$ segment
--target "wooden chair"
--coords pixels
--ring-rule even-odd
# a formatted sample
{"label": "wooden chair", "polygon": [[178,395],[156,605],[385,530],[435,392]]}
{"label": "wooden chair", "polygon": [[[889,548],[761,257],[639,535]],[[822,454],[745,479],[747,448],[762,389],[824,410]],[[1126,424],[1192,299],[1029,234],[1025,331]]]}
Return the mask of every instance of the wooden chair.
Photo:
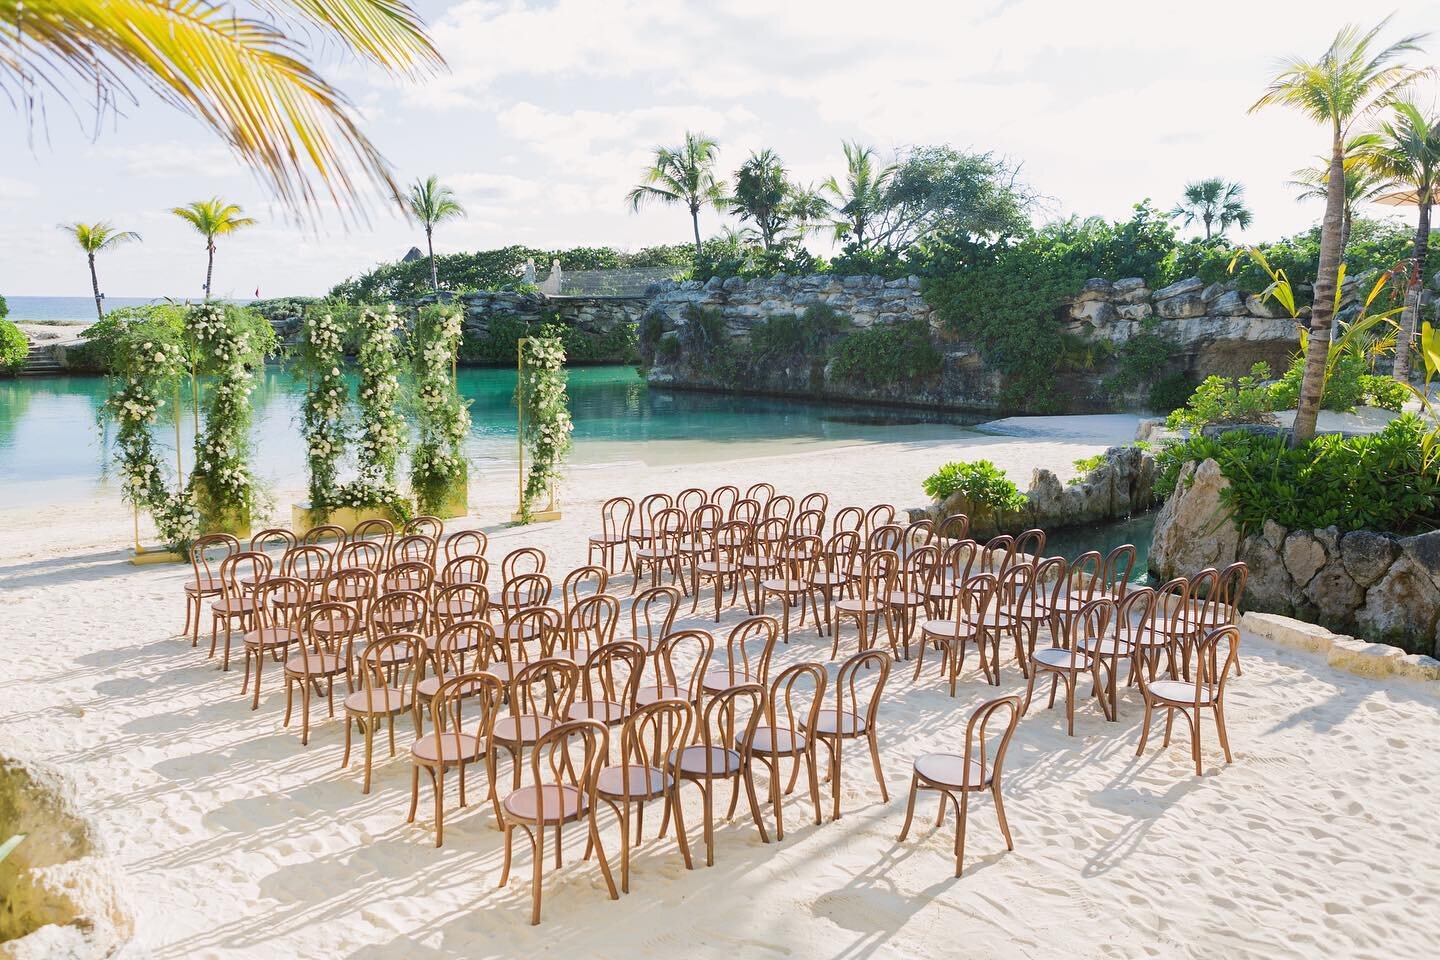
{"label": "wooden chair", "polygon": [[820,717],[827,680],[825,666],[819,663],[797,663],[783,670],[775,679],[764,700],[762,722],[750,729],[748,740],[737,738],[734,743],[750,766],[757,761],[765,765],[768,772],[769,798],[776,824],[776,837],[779,842],[784,840],[780,760],[785,758],[793,765],[791,788],[798,777],[801,763],[806,768],[816,826],[822,823],[816,755],[816,740],[805,732],[816,729]]}
{"label": "wooden chair", "polygon": [[692,614],[697,610],[700,601],[702,581],[708,580],[714,587],[715,623],[720,621],[724,588],[727,580],[730,586],[729,604],[733,605],[739,590],[742,575],[741,560],[748,548],[750,526],[742,521],[725,521],[701,536],[708,547],[707,553],[692,558],[690,569],[691,576]]}
{"label": "wooden chair", "polygon": [[706,501],[719,507],[725,516],[729,517],[729,511],[740,498],[740,492],[735,485],[723,485],[713,489]]}
{"label": "wooden chair", "polygon": [[[824,492],[812,492],[802,497],[799,502],[798,508],[801,513],[816,511],[823,517],[828,512],[829,498]],[[823,529],[816,531],[815,535],[823,535]]]}
{"label": "wooden chair", "polygon": [[368,542],[380,547],[383,552],[383,558],[376,568],[387,564],[396,538],[396,532],[393,522],[383,518],[371,518],[357,523],[349,537],[349,542]]}
{"label": "wooden chair", "polygon": [[365,539],[354,539],[344,544],[337,550],[333,559],[333,569],[364,569],[374,571],[383,571],[388,564],[389,549],[387,544],[379,540]]}
{"label": "wooden chair", "polygon": [[625,721],[620,735],[619,764],[600,767],[595,780],[597,800],[607,804],[616,815],[619,824],[621,857],[621,891],[628,894],[631,840],[630,827],[632,805],[635,813],[635,844],[643,840],[643,817],[646,800],[661,799],[664,804],[663,823],[675,818],[677,842],[687,869],[693,868],[681,803],[677,803],[679,776],[677,753],[692,742],[695,711],[691,704],[678,700],[660,700],[638,707]]}
{"label": "wooden chair", "polygon": [[404,524],[402,532],[405,536],[417,535],[425,537],[434,543],[438,543],[443,535],[444,523],[440,518],[429,515],[421,515],[413,518]]}
{"label": "wooden chair", "polygon": [[966,514],[959,513],[946,516],[936,525],[935,538],[943,542],[969,539],[970,519]]}
{"label": "wooden chair", "polygon": [[992,574],[977,574],[971,580],[960,597],[955,615],[949,619],[926,621],[921,627],[921,655],[917,658],[915,680],[919,679],[926,647],[933,646],[941,652],[941,673],[948,678],[951,696],[955,697],[959,676],[963,670],[967,648],[972,644],[976,647],[987,682],[998,686],[999,632],[1009,624],[1008,618],[999,608],[999,580]]}
{"label": "wooden chair", "polygon": [[896,579],[896,589],[884,598],[891,610],[897,625],[897,630],[905,652],[904,657],[909,660],[909,642],[919,618],[928,604],[927,588],[934,578],[934,571],[942,565],[939,547],[929,545],[909,548],[904,556]]}
{"label": "wooden chair", "polygon": [[668,493],[652,493],[641,498],[636,507],[635,520],[630,536],[630,543],[627,549],[633,563],[633,556],[636,549],[648,547],[654,539],[657,527],[656,518],[663,511],[673,509],[674,501]]}
{"label": "wooden chair", "polygon": [[865,510],[857,506],[845,506],[838,510],[831,524],[832,533],[853,532],[863,538],[865,518]]}
{"label": "wooden chair", "polygon": [[[1064,634],[1052,637],[1052,645],[1035,650],[1030,659],[1030,669],[1022,715],[1028,711],[1036,681],[1043,674],[1049,676],[1052,682],[1049,705],[1053,708],[1059,683],[1063,682],[1066,690],[1067,734],[1074,736],[1074,711],[1078,676],[1080,672],[1093,672],[1092,658],[1085,653],[1083,646],[1097,647],[1101,639],[1109,636],[1110,627],[1116,615],[1116,602],[1108,597],[1098,597],[1083,606],[1079,613],[1068,619]],[[1108,716],[1108,706],[1102,696],[1102,701]]]}
{"label": "wooden chair", "polygon": [[[459,806],[466,807],[466,767],[483,760],[486,755],[491,728],[500,709],[504,688],[500,680],[489,673],[476,672],[449,677],[438,686],[429,701],[430,733],[419,735],[411,746],[411,799],[407,822],[415,822],[419,797],[420,773],[422,768],[431,779],[435,812],[435,847],[443,846],[445,775],[448,769],[457,769],[459,781]],[[493,782],[489,784],[489,796],[494,803],[496,794]]]}
{"label": "wooden chair", "polygon": [[201,536],[192,543],[189,553],[193,576],[184,586],[186,609],[186,619],[182,634],[190,634],[193,647],[198,646],[198,632],[202,618],[205,600],[220,597],[221,591],[219,571],[224,560],[242,551],[238,539],[229,534],[218,533]]}
{"label": "wooden chair", "polygon": [[279,565],[279,572],[281,576],[299,579],[309,584],[317,584],[322,581],[335,569],[334,560],[336,554],[326,547],[318,544],[300,544],[288,550],[283,556]]}
{"label": "wooden chair", "polygon": [[501,562],[501,571],[502,583],[507,583],[523,574],[545,574],[548,557],[542,549],[531,547],[522,547],[508,552]]}
{"label": "wooden chair", "polygon": [[447,564],[456,559],[467,556],[484,557],[488,548],[488,535],[482,531],[471,529],[453,532],[445,537],[442,542],[443,555]]}
{"label": "wooden chair", "polygon": [[[1191,751],[1197,777],[1203,775],[1200,739],[1200,723],[1202,711],[1209,709],[1213,714],[1219,740],[1227,763],[1232,761],[1224,717],[1224,697],[1227,680],[1238,659],[1240,635],[1238,626],[1228,625],[1208,631],[1196,642],[1194,680],[1147,680],[1142,672],[1140,676],[1140,687],[1145,706],[1141,735],[1136,756],[1143,755],[1154,709],[1166,710],[1166,725],[1163,746],[1169,747],[1174,717],[1177,712],[1186,720],[1191,736]],[[1223,662],[1218,656],[1223,644],[1225,652]]]}
{"label": "wooden chair", "polygon": [[219,569],[219,596],[211,603],[212,619],[212,641],[208,657],[213,658],[217,647],[219,627],[223,624],[225,629],[222,670],[228,670],[232,634],[238,629],[243,634],[254,627],[259,609],[255,593],[261,583],[270,578],[274,565],[272,559],[265,553],[245,551],[228,555],[221,561]]}
{"label": "wooden chair", "polygon": [[446,586],[465,583],[485,584],[488,580],[490,563],[485,557],[478,555],[462,555],[447,561],[435,582],[437,586]]}
{"label": "wooden chair", "polygon": [[[729,781],[732,785],[732,797],[737,797],[743,782],[753,821],[760,833],[762,841],[768,843],[768,835],[759,809],[750,766],[741,750],[731,745],[752,742],[754,729],[762,718],[763,689],[757,684],[745,684],[730,688],[710,698],[706,703],[700,717],[697,742],[674,751],[671,758],[681,783],[692,782],[701,790],[708,867],[714,865],[714,792],[719,782]],[[666,824],[662,824],[661,837],[666,833]]]}
{"label": "wooden chair", "polygon": [[1036,564],[1043,557],[1047,538],[1046,532],[1038,528],[1032,528],[1021,532],[1015,539],[1014,548],[1014,554],[1018,562]]}
{"label": "wooden chair", "polygon": [[567,710],[567,719],[591,719],[610,726],[624,721],[634,709],[636,689],[642,681],[648,661],[648,651],[633,641],[620,640],[603,643],[590,652],[581,666],[581,686],[578,697]]}
{"label": "wooden chair", "polygon": [[353,609],[342,603],[321,602],[305,609],[300,617],[302,638],[296,652],[285,661],[286,708],[282,726],[288,727],[291,719],[295,690],[300,692],[302,721],[301,744],[307,745],[310,726],[310,700],[312,692],[319,693],[319,683],[324,682],[330,717],[334,718],[334,685],[337,677],[344,677],[350,690],[351,645],[356,619]]}
{"label": "wooden chair", "polygon": [[467,582],[448,585],[437,589],[431,608],[433,630],[437,634],[453,623],[463,620],[488,619],[489,591],[482,583]]}
{"label": "wooden chair", "polygon": [[561,867],[564,823],[588,820],[588,850],[595,851],[612,900],[619,896],[606,859],[596,820],[596,779],[608,753],[608,734],[603,724],[582,720],[561,723],[547,730],[536,739],[530,762],[531,784],[520,788],[517,775],[516,788],[502,801],[500,819],[505,838],[504,855],[499,887],[507,885],[511,867],[514,830],[519,826],[530,840],[533,862],[531,924],[538,925],[540,921],[546,831],[554,830],[556,868]]}
{"label": "wooden chair", "polygon": [[651,587],[659,586],[663,571],[669,569],[674,584],[683,585],[680,545],[684,535],[686,522],[685,516],[679,509],[667,508],[653,515],[645,538],[646,546],[637,547],[632,550],[633,577],[632,582],[632,594],[638,590],[647,565],[651,573]]}
{"label": "wooden chair", "polygon": [[[489,669],[507,683],[528,664],[554,656],[563,635],[563,625],[559,611],[551,607],[538,606],[520,609],[508,616],[498,634],[498,646],[503,658],[491,662]],[[573,663],[573,657],[561,657]],[[535,649],[532,657],[531,646]]]}
{"label": "wooden chair", "polygon": [[497,672],[491,669],[491,661],[498,653],[498,643],[493,626],[484,619],[459,620],[449,625],[435,637],[425,639],[428,654],[422,668],[425,675],[417,683],[416,690],[422,709],[422,717],[442,685],[459,676],[469,673],[486,672],[500,680]]}
{"label": "wooden chair", "polygon": [[[1001,783],[1004,757],[1022,712],[1018,696],[1007,696],[984,703],[973,713],[967,725],[963,755],[940,753],[923,755],[915,760],[905,822],[898,840],[904,842],[912,824],[917,796],[920,790],[933,790],[941,794],[937,828],[943,822],[947,800],[955,805],[957,818],[957,832],[955,844],[955,877],[962,876],[969,794],[988,790],[992,795],[1000,828],[1008,849],[1013,850],[1014,846],[1003,806]],[[999,733],[989,731],[989,725],[998,715],[1003,726]]]}
{"label": "wooden chair", "polygon": [[436,541],[424,534],[404,534],[397,538],[392,545],[390,561],[391,566],[405,563],[422,564],[430,568],[432,579],[434,575],[434,567],[437,549]]}
{"label": "wooden chair", "polygon": [[502,623],[520,610],[549,604],[553,593],[553,583],[548,575],[542,573],[529,572],[519,574],[504,581],[493,610]]}
{"label": "wooden chair", "polygon": [[664,638],[672,631],[681,599],[680,590],[670,586],[647,588],[633,599],[630,610],[631,639],[638,643],[649,652],[653,652]]}
{"label": "wooden chair", "polygon": [[295,578],[275,577],[262,582],[254,592],[257,608],[253,628],[244,635],[242,643],[245,659],[245,674],[241,692],[243,697],[250,687],[252,660],[254,665],[254,686],[251,709],[257,711],[259,703],[261,672],[267,655],[274,659],[283,660],[291,646],[301,642],[300,616],[305,604],[301,602],[285,602],[296,597],[308,597],[309,587],[304,581]]}
{"label": "wooden chair", "polygon": [[817,635],[824,636],[834,618],[834,602],[851,591],[859,576],[856,566],[860,555],[860,535],[855,530],[840,530],[831,534],[817,560],[814,573],[811,578],[810,604],[812,614],[817,626]]}
{"label": "wooden chair", "polygon": [[492,749],[487,753],[488,771],[492,783],[496,782],[496,747],[505,750],[511,758],[513,787],[519,789],[524,748],[538,743],[545,734],[566,722],[577,689],[580,670],[573,661],[555,658],[544,658],[520,666],[507,681],[508,713],[496,719],[491,737]]}
{"label": "wooden chair", "polygon": [[823,548],[818,536],[801,536],[788,539],[776,556],[776,563],[767,576],[758,581],[758,614],[763,616],[766,612],[767,601],[771,596],[779,601],[782,609],[781,626],[782,636],[788,644],[792,607],[799,607],[798,627],[804,624],[806,601],[810,599],[819,560]]}
{"label": "wooden chair", "polygon": [[868,743],[875,778],[884,803],[888,803],[888,792],[881,764],[877,738],[877,722],[879,705],[892,663],[892,656],[881,650],[874,649],[854,654],[839,667],[834,686],[834,709],[827,707],[820,712],[813,727],[805,727],[805,732],[817,744],[826,747],[833,804],[832,820],[841,817],[840,786],[842,763],[842,746],[845,741],[863,739]]}
{"label": "wooden chair", "polygon": [[563,616],[567,617],[577,604],[586,598],[605,594],[607,588],[609,575],[604,567],[596,565],[585,565],[574,569],[564,577],[561,583],[561,611]]}
{"label": "wooden chair", "polygon": [[832,660],[838,657],[840,642],[840,626],[843,620],[854,620],[858,626],[858,650],[870,649],[883,621],[892,652],[898,654],[897,633],[894,611],[887,600],[897,590],[899,567],[898,555],[888,549],[865,556],[857,581],[857,596],[838,599],[832,607]]}
{"label": "wooden chair", "polygon": [[321,524],[311,528],[300,538],[300,543],[308,545],[330,545],[331,549],[337,549],[349,540],[349,535],[344,527],[333,524]]}
{"label": "wooden chair", "polygon": [[282,555],[298,545],[298,540],[291,530],[280,528],[266,528],[254,534],[250,539],[248,549],[253,552],[269,552],[273,550]]}
{"label": "wooden chair", "polygon": [[740,685],[757,684],[766,689],[768,682],[769,667],[775,645],[779,637],[779,625],[773,617],[761,615],[744,619],[730,631],[726,644],[726,661],[722,664],[712,664],[707,668],[703,683],[705,693],[712,696]]}
{"label": "wooden chair", "polygon": [[613,641],[620,618],[620,601],[612,595],[601,594],[583,597],[571,608],[564,618],[561,643],[556,645],[555,655],[564,656],[579,663],[584,662],[597,649]]}
{"label": "wooden chair", "polygon": [[413,633],[397,633],[372,641],[361,654],[358,670],[358,689],[346,696],[344,703],[345,717],[345,735],[342,769],[348,767],[351,751],[353,730],[357,729],[364,735],[364,779],[362,793],[368,795],[371,786],[374,736],[382,721],[388,725],[390,756],[395,756],[395,718],[405,712],[412,716],[417,737],[422,731],[416,691],[419,666],[424,656],[423,637]]}
{"label": "wooden chair", "polygon": [[704,680],[714,648],[714,638],[707,630],[691,629],[670,633],[658,644],[653,653],[653,679],[643,679],[634,689],[634,701],[637,707],[661,700],[678,699],[699,707],[704,689]]}
{"label": "wooden chair", "polygon": [[1121,664],[1128,664],[1130,676],[1133,680],[1140,668],[1138,661],[1141,636],[1149,625],[1156,592],[1150,587],[1130,587],[1118,604],[1110,635],[1103,637],[1081,636],[1076,649],[1089,661],[1096,690],[1109,720],[1114,721],[1118,718],[1118,701],[1117,678]]}
{"label": "wooden chair", "polygon": [[395,562],[379,576],[379,589],[381,593],[404,591],[415,592],[429,599],[434,585],[435,572],[432,565],[425,561],[408,560]]}

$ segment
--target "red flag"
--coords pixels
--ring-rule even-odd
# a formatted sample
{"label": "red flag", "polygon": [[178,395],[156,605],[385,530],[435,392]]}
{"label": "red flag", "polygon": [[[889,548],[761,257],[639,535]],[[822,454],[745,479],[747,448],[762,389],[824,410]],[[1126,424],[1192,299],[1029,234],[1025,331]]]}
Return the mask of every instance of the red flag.
{"label": "red flag", "polygon": [[254,297],[258,299],[260,296],[260,289],[257,285],[257,287],[255,291]]}

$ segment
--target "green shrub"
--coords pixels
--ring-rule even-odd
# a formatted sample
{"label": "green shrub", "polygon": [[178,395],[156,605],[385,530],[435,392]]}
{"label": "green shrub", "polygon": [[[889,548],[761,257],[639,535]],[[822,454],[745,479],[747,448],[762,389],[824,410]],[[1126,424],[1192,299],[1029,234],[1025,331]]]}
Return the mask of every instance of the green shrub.
{"label": "green shrub", "polygon": [[121,359],[119,354],[132,340],[128,334],[143,329],[151,331],[156,338],[167,341],[182,340],[188,308],[182,304],[166,302],[118,308],[105,314],[104,318],[89,326],[80,334],[85,343],[69,351],[68,362],[74,368],[110,374],[115,373]]}
{"label": "green shrub", "polygon": [[728,326],[721,310],[702,308],[690,303],[681,314],[685,322],[678,328],[677,335],[684,356],[688,362],[697,366],[716,359],[718,355],[729,343]]}
{"label": "green shrub", "polygon": [[1074,460],[1073,464],[1077,472],[1068,482],[1071,485],[1078,485],[1088,479],[1091,473],[1105,462],[1105,454],[1101,453],[1091,456]]}
{"label": "green shrub", "polygon": [[1147,392],[1147,404],[1150,410],[1157,411],[1173,410],[1184,405],[1197,386],[1189,376],[1182,372],[1161,377],[1153,383]]}
{"label": "green shrub", "polygon": [[749,343],[752,362],[761,365],[808,359],[823,360],[828,342],[851,325],[849,319],[827,304],[818,303],[809,305],[801,314],[775,314],[756,322],[749,331]]}
{"label": "green shrub", "polygon": [[603,333],[589,332],[571,324],[560,324],[552,317],[542,323],[532,323],[512,315],[493,316],[484,334],[463,333],[457,357],[464,364],[513,366],[516,362],[517,343],[527,337],[537,335],[544,323],[558,323],[569,364],[618,363],[634,363],[638,358],[636,324],[622,323]]}
{"label": "green shrub", "polygon": [[1272,422],[1275,403],[1271,386],[1264,382],[1270,378],[1269,365],[1261,362],[1253,366],[1249,375],[1235,379],[1214,375],[1206,378],[1195,390],[1183,407],[1174,410],[1167,419],[1167,426],[1174,430],[1184,428],[1197,433],[1204,425],[1212,423],[1261,423]]}
{"label": "green shrub", "polygon": [[836,342],[832,350],[832,374],[839,380],[872,387],[886,387],[908,382],[930,380],[940,373],[943,358],[931,340],[928,324],[921,319],[895,323],[879,324],[848,335]]}
{"label": "green shrub", "polygon": [[946,463],[923,481],[923,488],[927,495],[938,501],[943,501],[956,494],[975,506],[989,507],[997,513],[1016,512],[1025,506],[1027,498],[1005,474],[988,459],[968,462],[963,461]]}
{"label": "green shrub", "polygon": [[[1371,374],[1364,358],[1348,351],[1337,358],[1322,394],[1321,409],[1347,412],[1362,404],[1398,411],[1412,394],[1392,377]],[[1290,409],[1297,406],[1304,373],[1305,357],[1297,353],[1282,379],[1273,386],[1272,397],[1276,409]]]}
{"label": "green shrub", "polygon": [[28,340],[15,324],[6,319],[0,318],[0,372],[11,373],[17,372],[25,366],[29,348]]}
{"label": "green shrub", "polygon": [[1405,534],[1440,527],[1440,463],[1425,464],[1421,444],[1426,428],[1419,418],[1408,413],[1394,420],[1381,433],[1350,438],[1327,434],[1293,449],[1283,437],[1263,437],[1240,431],[1230,431],[1215,439],[1197,436],[1165,448],[1158,455],[1157,493],[1165,497],[1174,490],[1183,464],[1214,459],[1230,483],[1221,498],[1242,533],[1257,533],[1268,519],[1290,529],[1316,529],[1335,525],[1343,532],[1363,529]]}

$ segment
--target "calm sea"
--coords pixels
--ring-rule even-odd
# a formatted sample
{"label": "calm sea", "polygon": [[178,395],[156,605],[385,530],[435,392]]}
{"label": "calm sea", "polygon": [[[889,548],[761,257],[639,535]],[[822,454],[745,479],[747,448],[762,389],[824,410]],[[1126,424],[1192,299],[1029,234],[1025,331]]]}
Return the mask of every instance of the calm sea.
{"label": "calm sea", "polygon": [[[59,323],[92,322],[95,318],[95,307],[93,297],[87,296],[6,296],[10,320],[16,322],[55,322]],[[106,312],[123,307],[146,305],[164,301],[168,298],[107,297],[104,301]]]}

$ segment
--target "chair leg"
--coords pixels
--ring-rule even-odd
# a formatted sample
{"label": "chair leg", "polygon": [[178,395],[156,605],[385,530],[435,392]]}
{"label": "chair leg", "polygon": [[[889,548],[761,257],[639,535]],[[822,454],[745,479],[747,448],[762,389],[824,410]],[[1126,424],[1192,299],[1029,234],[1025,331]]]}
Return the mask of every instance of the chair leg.
{"label": "chair leg", "polygon": [[1221,745],[1227,764],[1233,762],[1224,720],[1223,701],[1217,700],[1214,706],[1214,712],[1218,738]]}
{"label": "chair leg", "polygon": [[412,763],[411,792],[411,800],[409,810],[407,817],[407,823],[413,823],[416,817],[418,804],[420,764]]}
{"label": "chair leg", "polygon": [[1014,847],[1013,841],[1005,814],[999,780],[995,778],[992,782],[992,793],[998,821],[1001,831],[1006,841],[1007,849],[1013,851]]}
{"label": "chair leg", "polygon": [[818,775],[816,767],[816,757],[814,741],[812,741],[805,757],[808,771],[812,803],[814,811],[814,821],[817,826],[822,824],[822,818],[820,802],[820,795]]}
{"label": "chair leg", "polygon": [[545,833],[543,824],[536,826],[533,833],[532,907],[531,925],[538,925],[541,917],[541,900],[544,860],[544,839]]}
{"label": "chair leg", "polygon": [[880,789],[883,803],[888,803],[888,792],[885,778],[883,772],[877,740],[873,730],[866,736],[869,744],[872,762],[876,781]]}
{"label": "chair leg", "polygon": [[918,775],[913,775],[907,805],[906,818],[897,842],[903,842],[906,838],[910,829],[913,819],[919,785]]}
{"label": "chair leg", "polygon": [[507,884],[512,862],[513,832],[513,825],[502,823],[504,835],[504,845],[502,867],[498,887],[503,888]]}
{"label": "chair leg", "polygon": [[[592,803],[589,821],[589,828],[590,838],[597,854],[602,874],[606,882],[611,900],[619,900],[619,895],[600,838],[596,816],[595,805]],[[628,850],[624,855],[628,862]]]}
{"label": "chair leg", "polygon": [[704,836],[707,854],[707,866],[714,866],[713,806],[713,785],[709,783],[701,783],[703,802],[704,826]]}
{"label": "chair leg", "polygon": [[968,813],[968,804],[969,790],[962,790],[958,808],[957,817],[958,821],[955,848],[956,865],[955,876],[960,877],[963,872],[963,860]]}
{"label": "chair leg", "polygon": [[1152,707],[1148,698],[1145,698],[1144,713],[1141,726],[1141,735],[1136,754],[1137,757],[1142,755],[1147,741],[1152,717]]}
{"label": "chair leg", "polygon": [[438,849],[443,843],[444,811],[443,808],[445,767],[442,762],[432,776],[435,793],[435,810],[436,830],[435,845]]}

